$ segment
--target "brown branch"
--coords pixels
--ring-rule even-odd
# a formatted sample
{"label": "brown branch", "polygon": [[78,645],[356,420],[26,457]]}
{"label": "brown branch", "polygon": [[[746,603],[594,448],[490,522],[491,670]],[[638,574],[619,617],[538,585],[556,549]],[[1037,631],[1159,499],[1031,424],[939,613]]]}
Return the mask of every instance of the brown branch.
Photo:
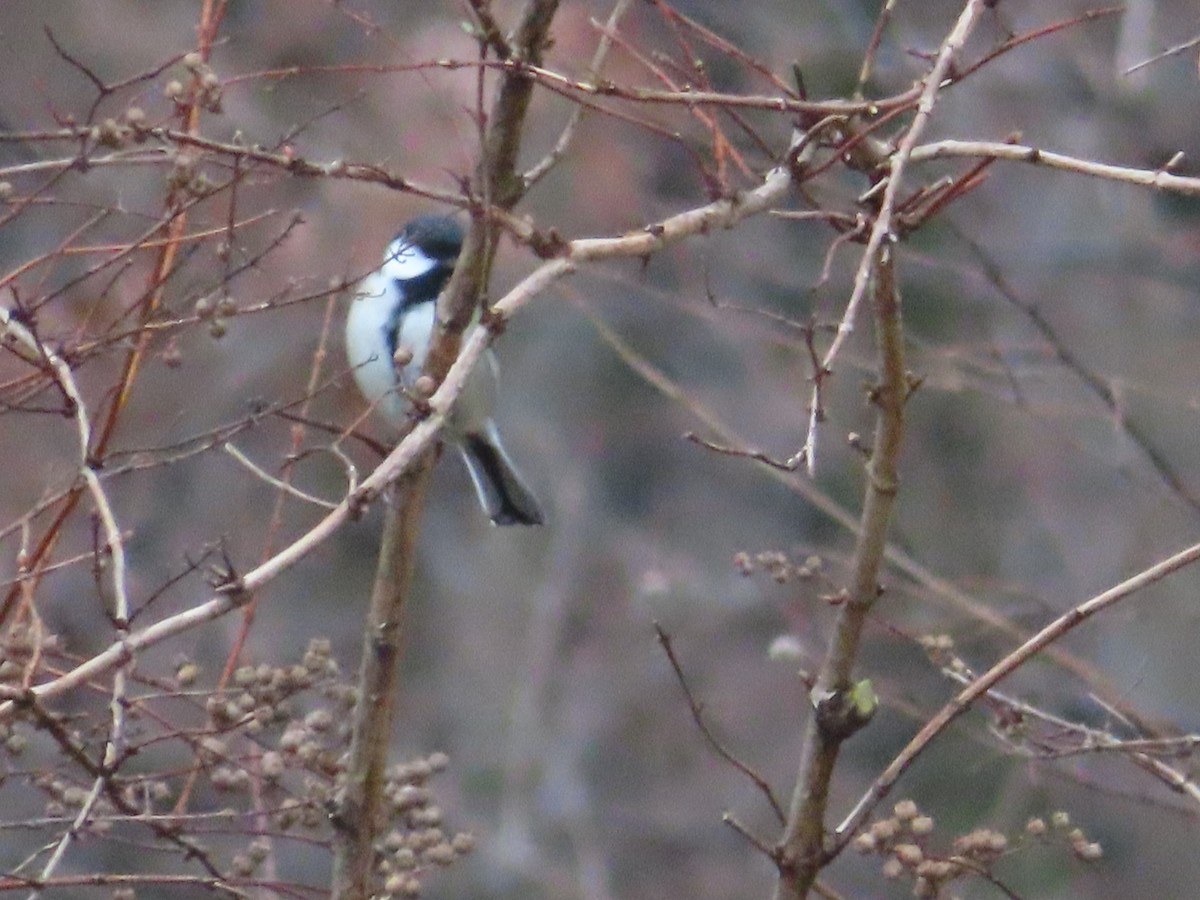
{"label": "brown branch", "polygon": [[[356,706],[348,758],[346,787],[339,799],[338,818],[342,825],[336,834],[331,895],[335,900],[359,900],[371,895],[376,876],[375,845],[385,803],[382,789],[399,686],[398,676],[403,638],[403,611],[408,602],[425,493],[438,455],[435,446],[416,453],[402,479],[394,483],[366,625],[358,684],[360,701]],[[495,207],[507,212],[522,198],[527,187],[516,166],[534,83],[520,68],[525,64],[540,65],[559,0],[528,0],[512,33],[505,40],[511,60],[522,64],[504,75],[488,119],[479,111],[480,128],[486,125],[481,155],[471,189],[484,208]],[[500,227],[483,214],[474,217],[454,273],[437,306],[437,326],[424,370],[443,387],[460,351],[463,334],[480,305],[489,279]],[[484,343],[491,333],[482,328]],[[495,43],[483,35],[484,46]]]}
{"label": "brown branch", "polygon": [[1164,560],[1075,607],[1054,620],[972,682],[931,718],[877,778],[838,828],[835,841],[828,852],[835,856],[862,826],[875,808],[888,794],[899,778],[939,734],[998,683],[1055,641],[1093,616],[1170,575],[1200,560],[1200,544],[1195,544]]}
{"label": "brown branch", "polygon": [[718,454],[740,458],[744,458],[759,462],[772,468],[785,472],[793,472],[798,469],[801,459],[778,460],[761,451],[720,444],[689,431],[683,434],[683,438]]}
{"label": "brown branch", "polygon": [[[507,59],[434,59],[410,64],[370,65],[365,64],[292,66],[237,75],[224,79],[224,84],[231,85],[256,79],[282,79],[307,74],[389,74],[436,69],[451,71],[478,67],[521,74],[540,83],[543,87],[590,96],[607,96],[639,104],[694,105],[717,106],[819,115],[871,115],[878,111],[910,106],[918,97],[920,89],[909,89],[897,95],[875,99],[851,101],[836,99],[813,101],[796,98],[793,90],[773,75],[768,78],[779,88],[780,94],[738,94],[716,91],[673,91],[619,85],[609,81],[579,80],[541,66],[529,64],[514,57]],[[0,133],[0,141],[15,139]],[[676,13],[675,18],[686,19]],[[759,67],[760,72],[770,71]]]}
{"label": "brown branch", "polygon": [[877,408],[873,449],[866,469],[867,485],[845,602],[840,605],[835,629],[812,692],[813,709],[806,724],[797,780],[780,844],[779,875],[775,895],[780,900],[799,900],[807,895],[828,858],[825,846],[825,815],[834,768],[843,743],[867,721],[872,710],[852,701],[852,678],[862,634],[869,613],[881,594],[880,577],[885,555],[887,533],[899,484],[898,463],[904,431],[904,407],[911,389],[905,367],[903,330],[892,248],[884,244],[873,267],[872,295],[880,378],[871,395]]}
{"label": "brown branch", "polygon": [[478,31],[476,35],[481,47],[491,49],[499,59],[505,60],[513,56],[513,50],[508,40],[504,35],[492,12],[490,0],[467,0],[468,5],[475,17]]}
{"label": "brown branch", "polygon": [[[917,112],[887,163],[889,171],[885,180],[874,185],[882,187],[882,193],[877,202],[875,218],[855,276],[853,289],[849,298],[836,336],[822,360],[822,370],[830,368],[855,326],[858,308],[868,289],[868,280],[876,264],[880,248],[895,237],[893,216],[907,168],[914,158],[914,148],[929,122],[939,94],[951,73],[955,61],[985,6],[985,0],[967,0],[953,28],[942,42],[936,59],[924,78],[917,107]],[[817,399],[814,395],[808,430],[803,449],[804,457],[811,475],[816,466]]]}
{"label": "brown branch", "polygon": [[[585,112],[590,108],[590,104],[578,103],[575,107],[554,146],[539,162],[526,171],[522,177],[527,191],[553,169],[567,152]],[[588,69],[594,79],[598,80],[613,43],[613,35],[632,0],[617,0],[605,24]]]}
{"label": "brown branch", "polygon": [[739,759],[722,744],[708,726],[704,719],[702,706],[696,699],[683,672],[669,635],[656,621],[653,625],[658,641],[664,652],[688,703],[693,720],[704,739],[718,756],[752,781],[764,796],[772,810],[781,824],[785,821],[784,813],[769,784],[757,771]]}
{"label": "brown branch", "polygon": [[364,630],[362,659],[357,679],[358,699],[353,712],[353,731],[346,770],[346,781],[334,815],[334,866],[331,883],[331,897],[335,900],[362,900],[375,894],[376,861],[375,844],[386,799],[384,789],[386,763],[391,744],[404,636],[402,613],[410,592],[415,559],[414,551],[427,484],[432,475],[436,450],[430,449],[411,471],[392,485],[372,595]]}

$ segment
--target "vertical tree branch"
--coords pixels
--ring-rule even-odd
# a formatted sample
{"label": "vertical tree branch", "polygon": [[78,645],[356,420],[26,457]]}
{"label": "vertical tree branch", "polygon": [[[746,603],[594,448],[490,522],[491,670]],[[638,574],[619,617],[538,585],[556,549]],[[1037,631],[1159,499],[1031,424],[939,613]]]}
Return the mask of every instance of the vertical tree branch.
{"label": "vertical tree branch", "polygon": [[372,895],[376,833],[384,801],[384,776],[391,739],[403,639],[402,616],[410,591],[414,566],[414,552],[427,481],[432,473],[432,464],[417,464],[412,472],[395,483],[391,488],[376,575],[363,641],[358,681],[359,694],[353,715],[353,735],[346,772],[346,785],[340,798],[336,821],[334,865],[330,892],[334,900],[364,900]]}
{"label": "vertical tree branch", "polygon": [[825,814],[832,774],[843,742],[866,723],[874,710],[855,693],[851,680],[865,621],[880,594],[879,576],[884,557],[888,527],[898,487],[898,462],[904,431],[904,408],[910,388],[905,369],[900,301],[895,282],[894,259],[891,244],[885,242],[878,252],[872,280],[872,296],[881,378],[870,394],[877,409],[873,451],[866,469],[867,482],[858,538],[852,562],[851,582],[841,608],[825,659],[812,692],[813,711],[806,726],[798,776],[777,858],[780,872],[775,895],[780,900],[805,897],[828,857],[825,845]]}
{"label": "vertical tree branch", "polygon": [[[954,27],[943,41],[935,61],[925,78],[914,119],[905,131],[890,159],[889,172],[861,261],[855,276],[855,284],[834,339],[822,360],[822,370],[831,369],[834,361],[853,329],[859,304],[867,289],[867,283],[877,254],[887,240],[893,239],[896,233],[893,218],[912,153],[931,118],[934,106],[957,57],[987,5],[986,0],[967,0]],[[814,384],[809,427],[802,453],[810,473],[815,470],[816,450],[816,435],[820,397]]]}
{"label": "vertical tree branch", "polygon": [[524,197],[527,183],[517,167],[524,125],[535,82],[523,70],[524,65],[541,66],[551,23],[560,0],[528,0],[518,26],[509,38],[512,68],[505,70],[490,116],[473,185],[474,199],[479,203],[454,274],[438,304],[438,331],[425,369],[439,384],[457,355],[460,338],[476,312],[490,273],[497,236],[496,227],[489,222],[486,212],[491,206],[504,211],[510,210]]}
{"label": "vertical tree branch", "polygon": [[[426,489],[438,454],[430,451],[413,466],[412,473],[395,484],[383,533],[380,557],[365,630],[346,786],[340,800],[340,825],[335,850],[332,897],[362,900],[371,897],[375,840],[381,817],[384,778],[398,688],[398,675],[403,638],[402,615],[411,588],[415,549]],[[558,0],[529,0],[507,42],[517,67],[505,72],[488,122],[472,192],[481,203],[469,230],[454,274],[438,303],[438,324],[425,369],[440,385],[458,355],[462,336],[474,316],[489,278],[498,233],[485,214],[489,206],[509,210],[523,197],[526,185],[517,168],[521,138],[534,84],[521,69],[522,64],[540,65]]]}

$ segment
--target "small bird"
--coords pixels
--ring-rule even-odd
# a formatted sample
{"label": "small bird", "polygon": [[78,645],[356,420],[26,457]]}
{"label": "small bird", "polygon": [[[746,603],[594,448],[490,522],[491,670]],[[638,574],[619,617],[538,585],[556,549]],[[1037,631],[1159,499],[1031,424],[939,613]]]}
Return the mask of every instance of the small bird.
{"label": "small bird", "polygon": [[[347,356],[359,389],[390,427],[399,430],[405,424],[410,406],[406,393],[421,375],[434,332],[437,298],[449,280],[464,242],[462,228],[451,218],[425,214],[406,224],[387,249],[382,266],[362,281],[347,318],[345,340]],[[539,525],[544,521],[540,507],[504,450],[491,415],[497,387],[497,364],[490,349],[472,372],[447,421],[444,434],[459,449],[484,510],[495,525]]]}

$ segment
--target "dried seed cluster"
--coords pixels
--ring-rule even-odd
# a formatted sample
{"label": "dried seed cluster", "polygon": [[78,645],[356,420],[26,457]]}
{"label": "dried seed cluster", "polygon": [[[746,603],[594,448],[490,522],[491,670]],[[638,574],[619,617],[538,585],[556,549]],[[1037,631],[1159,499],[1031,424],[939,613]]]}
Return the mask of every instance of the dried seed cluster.
{"label": "dried seed cluster", "polygon": [[223,94],[220,78],[198,52],[190,52],[183,57],[181,63],[188,74],[186,86],[179,78],[171,78],[164,87],[164,95],[175,104],[177,113],[185,113],[192,104],[217,115],[223,112]]}
{"label": "dried seed cluster", "polygon": [[1102,857],[1100,844],[1088,841],[1079,829],[1069,830],[1070,818],[1064,811],[1051,815],[1052,828],[1041,818],[1030,819],[1016,841],[995,829],[979,828],[955,838],[951,854],[932,853],[928,843],[936,825],[933,817],[923,813],[912,799],[904,799],[895,804],[891,816],[875,821],[854,839],[852,846],[861,854],[881,857],[881,873],[888,879],[911,878],[914,896],[920,898],[938,898],[954,880],[987,875],[996,861],[1031,839],[1043,840],[1054,830],[1064,834],[1073,853],[1082,860],[1095,861]]}
{"label": "dried seed cluster", "polygon": [[448,834],[443,829],[443,812],[434,802],[427,785],[430,778],[446,769],[450,760],[444,753],[439,752],[390,768],[383,792],[389,803],[393,826],[381,843],[378,869],[384,885],[384,897],[408,898],[420,895],[420,874],[433,868],[448,866],[474,849],[476,839],[468,832]]}
{"label": "dried seed cluster", "polygon": [[[344,680],[328,640],[312,640],[299,663],[237,667],[221,692],[205,687],[202,667],[188,658],[175,658],[170,677],[157,679],[137,671],[127,696],[124,744],[131,759],[167,752],[176,753],[171,762],[157,761],[146,776],[122,765],[98,792],[93,768],[69,764],[70,759],[102,759],[112,725],[106,711],[95,717],[77,714],[48,724],[49,711],[24,712],[0,724],[0,745],[10,758],[19,755],[31,740],[57,743],[67,763],[20,776],[42,796],[47,827],[58,828],[88,811],[81,834],[118,836],[130,820],[171,818],[173,831],[235,880],[259,877],[272,853],[287,854],[295,830],[308,832],[295,838],[309,843],[331,840],[344,788],[356,690]],[[415,898],[427,873],[451,865],[474,848],[474,836],[448,827],[431,782],[450,765],[445,753],[433,752],[389,768],[383,789],[386,817],[376,849],[377,897]],[[42,632],[13,627],[0,647],[0,679],[19,685],[36,654],[50,655],[56,643]],[[177,726],[181,707],[193,712],[191,727]],[[189,793],[183,813],[173,811],[184,789]]]}
{"label": "dried seed cluster", "polygon": [[953,638],[947,634],[931,634],[919,636],[918,642],[932,663],[936,666],[956,672],[965,673],[967,669],[965,662],[955,653],[955,644]]}
{"label": "dried seed cluster", "polygon": [[752,554],[747,551],[741,551],[734,555],[734,566],[740,574],[747,577],[763,572],[781,585],[794,580],[808,580],[820,573],[823,566],[821,558],[815,555],[808,555],[802,563],[795,562],[783,551],[762,551]]}
{"label": "dried seed cluster", "polygon": [[[229,693],[208,700],[213,721],[233,733],[228,737],[205,739],[199,752],[208,766],[211,785],[219,792],[248,794],[256,784],[261,797],[276,804],[270,816],[272,826],[283,834],[297,828],[320,832],[335,818],[346,775],[346,757],[351,731],[351,713],[357,701],[356,691],[340,679],[340,671],[327,640],[312,641],[300,664],[289,666],[243,666],[234,673]],[[389,768],[383,790],[387,803],[389,831],[377,847],[381,897],[414,897],[419,894],[422,876],[433,869],[448,866],[475,846],[471,834],[445,831],[443,810],[436,804],[429,782],[450,765],[446,754],[437,752]],[[230,861],[233,872],[244,877],[254,876],[271,849],[266,842],[252,843]],[[244,736],[253,738],[257,754],[234,754],[229,746]],[[300,701],[315,690],[322,702],[302,710]]]}

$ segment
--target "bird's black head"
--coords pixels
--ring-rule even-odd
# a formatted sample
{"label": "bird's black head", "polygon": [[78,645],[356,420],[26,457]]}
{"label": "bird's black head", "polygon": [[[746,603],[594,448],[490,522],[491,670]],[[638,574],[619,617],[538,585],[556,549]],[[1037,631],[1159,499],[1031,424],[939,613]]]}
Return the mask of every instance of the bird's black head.
{"label": "bird's black head", "polygon": [[461,250],[464,238],[463,231],[457,222],[450,217],[434,215],[423,215],[413,219],[406,224],[396,238],[419,250],[429,257],[452,268]]}
{"label": "bird's black head", "polygon": [[434,301],[445,287],[452,274],[463,243],[463,230],[452,218],[425,214],[407,223],[388,248],[380,275],[394,285],[399,302],[396,315],[416,305]]}

